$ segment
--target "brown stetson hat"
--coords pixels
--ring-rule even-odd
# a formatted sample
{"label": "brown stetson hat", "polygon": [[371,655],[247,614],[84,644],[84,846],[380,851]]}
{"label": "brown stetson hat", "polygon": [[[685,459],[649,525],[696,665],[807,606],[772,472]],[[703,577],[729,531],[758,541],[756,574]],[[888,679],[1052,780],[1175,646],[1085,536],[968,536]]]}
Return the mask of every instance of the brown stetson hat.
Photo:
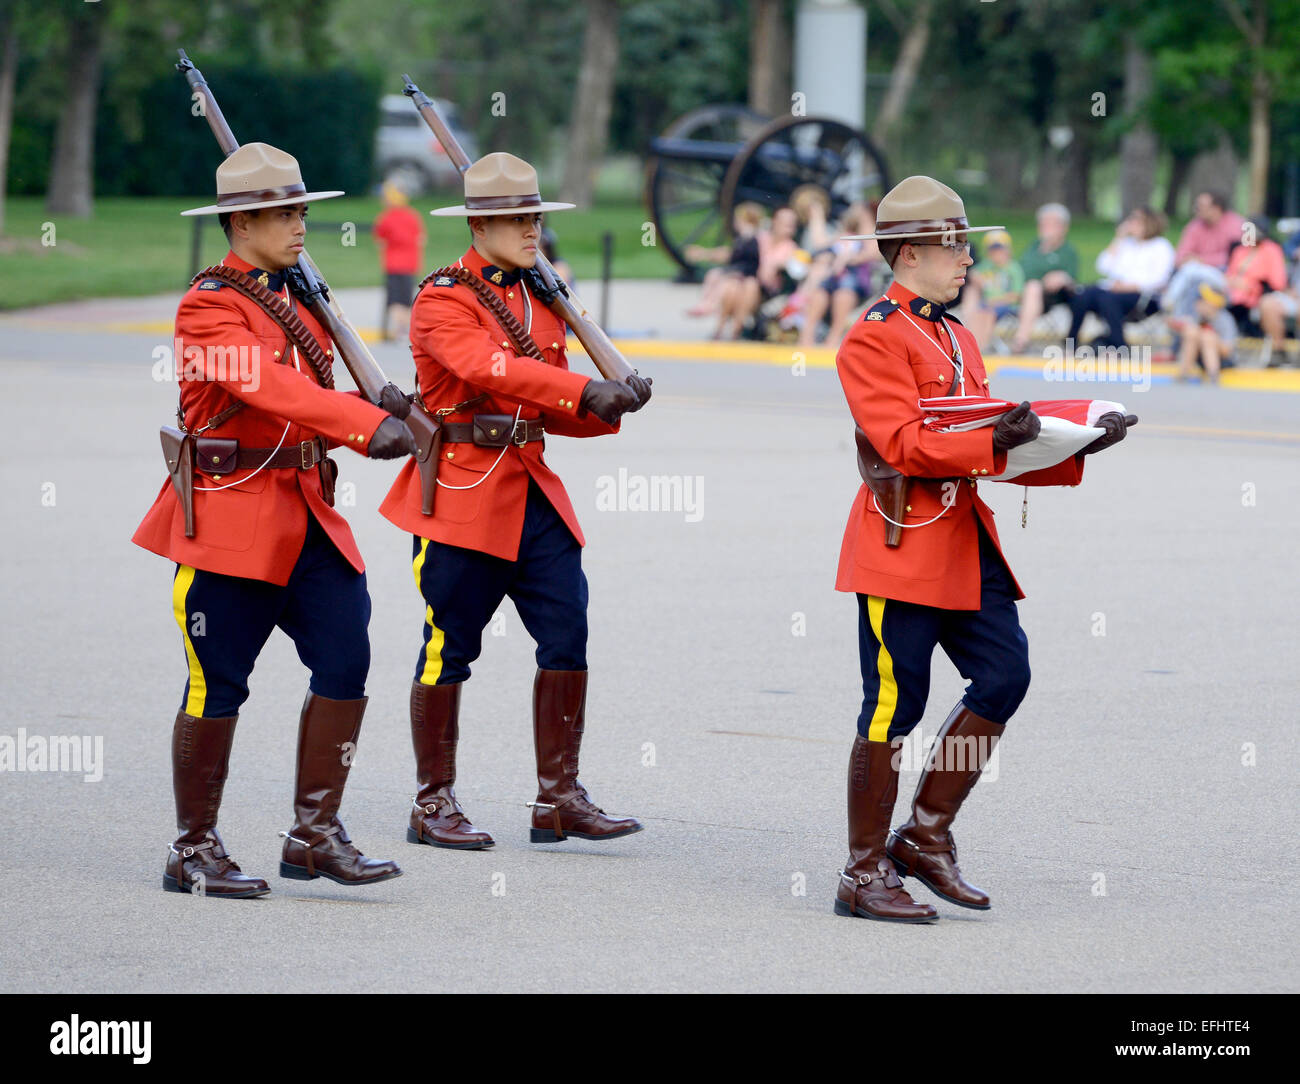
{"label": "brown stetson hat", "polygon": [[265,143],[246,143],[225,159],[217,168],[217,204],[181,211],[182,216],[208,215],[290,205],[341,196],[343,191],[306,192],[298,162],[293,156]]}
{"label": "brown stetson hat", "polygon": [[509,153],[495,152],[480,158],[464,172],[465,201],[463,205],[433,209],[430,213],[436,216],[462,216],[507,215],[521,212],[541,212],[573,209],[574,203],[542,202],[536,171],[529,163]]}
{"label": "brown stetson hat", "polygon": [[954,190],[930,177],[917,175],[903,179],[881,199],[876,209],[876,232],[870,235],[854,235],[848,239],[877,240],[924,238],[1005,229],[1001,226],[969,226],[962,200]]}

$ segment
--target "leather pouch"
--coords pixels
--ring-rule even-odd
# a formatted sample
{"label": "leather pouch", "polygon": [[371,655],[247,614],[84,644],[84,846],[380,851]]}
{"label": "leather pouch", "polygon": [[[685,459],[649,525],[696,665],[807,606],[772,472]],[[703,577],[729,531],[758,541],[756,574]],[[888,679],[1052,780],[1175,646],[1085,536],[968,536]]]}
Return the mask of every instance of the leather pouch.
{"label": "leather pouch", "polygon": [[335,488],[338,471],[337,463],[327,456],[318,463],[318,468],[320,479],[323,499],[329,507],[334,507],[335,501]]}
{"label": "leather pouch", "polygon": [[195,447],[195,468],[214,477],[233,473],[237,468],[239,445],[237,439],[202,437],[195,437],[194,441]]}
{"label": "leather pouch", "polygon": [[478,414],[473,416],[473,443],[480,446],[498,448],[505,447],[510,443],[514,426],[514,416],[509,414]]}

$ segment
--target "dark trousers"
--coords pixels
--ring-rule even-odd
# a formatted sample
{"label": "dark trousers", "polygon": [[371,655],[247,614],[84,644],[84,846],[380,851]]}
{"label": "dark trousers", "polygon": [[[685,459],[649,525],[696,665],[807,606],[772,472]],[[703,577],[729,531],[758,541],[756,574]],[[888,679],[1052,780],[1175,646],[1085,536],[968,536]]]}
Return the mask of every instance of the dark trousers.
{"label": "dark trousers", "polygon": [[371,609],[365,574],[356,572],[338,551],[314,517],[309,516],[309,528],[300,554],[286,586],[178,565],[173,587],[173,610],[183,636],[189,674],[182,707],[191,716],[219,718],[235,715],[249,694],[248,680],[258,656],[274,628],[279,627],[292,639],[302,662],[310,669],[310,691],[337,701],[363,698],[370,660],[368,625]]}
{"label": "dark trousers", "polygon": [[552,670],[586,670],[588,584],[581,567],[581,546],[539,488],[530,481],[519,553],[515,561],[414,536],[413,571],[426,605],[423,643],[416,665],[415,680],[427,685],[463,683],[470,675],[470,665],[480,654],[483,631],[506,596],[512,600],[525,628],[537,644],[536,657],[538,668]]}
{"label": "dark trousers", "polygon": [[1027,639],[1019,623],[1013,582],[998,552],[981,527],[980,531],[981,603],[978,611],[949,610],[859,594],[859,639],[864,698],[857,733],[871,741],[889,741],[907,735],[922,718],[929,692],[931,660],[935,646],[940,645],[968,683],[962,698],[968,709],[994,722],[1005,724],[1023,700],[1030,682]]}
{"label": "dark trousers", "polygon": [[1109,325],[1107,333],[1095,339],[1092,345],[1118,347],[1125,345],[1123,329],[1125,318],[1130,314],[1141,297],[1139,293],[1111,291],[1097,284],[1082,287],[1070,300],[1072,319],[1068,337],[1076,341],[1085,316],[1089,312],[1094,312]]}

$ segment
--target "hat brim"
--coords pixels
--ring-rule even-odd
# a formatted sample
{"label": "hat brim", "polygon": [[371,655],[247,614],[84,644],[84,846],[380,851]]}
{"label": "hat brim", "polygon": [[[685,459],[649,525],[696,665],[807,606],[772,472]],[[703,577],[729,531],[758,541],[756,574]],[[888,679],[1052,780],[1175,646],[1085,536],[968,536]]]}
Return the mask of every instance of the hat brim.
{"label": "hat brim", "polygon": [[981,233],[1007,229],[1005,226],[990,226],[986,227],[946,227],[942,229],[908,233],[897,233],[862,235],[844,235],[839,240],[903,240],[942,237],[957,233]]}
{"label": "hat brim", "polygon": [[451,207],[436,208],[430,211],[432,216],[447,217],[497,216],[575,209],[576,205],[571,203],[557,202],[543,202],[525,206],[487,209],[471,209],[463,205]]}
{"label": "hat brim", "polygon": [[281,206],[290,206],[303,203],[332,198],[345,195],[344,191],[325,191],[305,193],[268,201],[257,201],[235,205],[212,205],[180,211],[181,216],[193,216],[229,213]]}

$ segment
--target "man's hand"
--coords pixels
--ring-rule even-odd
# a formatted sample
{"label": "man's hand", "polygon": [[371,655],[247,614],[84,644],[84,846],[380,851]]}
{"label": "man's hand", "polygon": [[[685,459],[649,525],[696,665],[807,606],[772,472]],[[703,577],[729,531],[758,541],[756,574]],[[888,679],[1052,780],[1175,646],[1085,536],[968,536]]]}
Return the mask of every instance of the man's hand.
{"label": "man's hand", "polygon": [[389,459],[415,454],[417,450],[416,442],[411,431],[403,420],[396,417],[388,417],[380,425],[370,439],[367,453],[370,458]]}
{"label": "man's hand", "polygon": [[591,379],[585,386],[581,394],[579,405],[580,409],[594,414],[608,425],[615,425],[623,413],[639,408],[641,404],[637,394],[626,384],[620,381]]}
{"label": "man's hand", "polygon": [[636,405],[630,408],[628,412],[635,412],[645,405],[651,397],[651,386],[653,382],[652,378],[642,377],[636,372],[627,378],[626,383],[632,390],[637,397],[638,401]]}
{"label": "man's hand", "polygon": [[381,391],[379,406],[393,416],[399,419],[405,419],[411,410],[411,402],[408,396],[394,384],[389,381]]}
{"label": "man's hand", "polygon": [[1006,414],[998,421],[993,430],[993,445],[995,451],[1006,451],[1032,440],[1038,436],[1041,426],[1039,418],[1032,411],[1028,401],[1024,401]]}
{"label": "man's hand", "polygon": [[1082,450],[1080,454],[1085,455],[1101,451],[1123,440],[1127,433],[1128,428],[1137,424],[1139,419],[1134,414],[1122,415],[1117,412],[1109,412],[1099,417],[1097,425],[1105,430],[1104,435],[1098,438]]}

